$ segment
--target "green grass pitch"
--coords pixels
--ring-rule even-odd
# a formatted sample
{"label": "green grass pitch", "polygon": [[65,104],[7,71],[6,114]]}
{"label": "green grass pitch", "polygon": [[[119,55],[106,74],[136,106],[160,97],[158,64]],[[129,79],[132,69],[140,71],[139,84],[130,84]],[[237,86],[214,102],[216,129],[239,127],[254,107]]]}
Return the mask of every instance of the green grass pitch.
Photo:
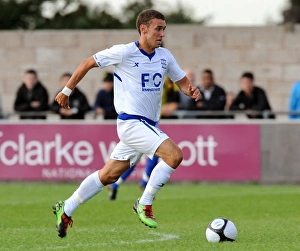
{"label": "green grass pitch", "polygon": [[[73,215],[74,222],[73,228],[69,228],[67,239],[60,239],[57,235],[55,225],[55,217],[52,212],[51,207],[56,200],[67,198],[77,188],[77,184],[0,183],[0,250],[123,250],[223,250],[261,250],[300,250],[300,186],[283,186],[196,184],[167,184],[159,193],[153,203],[154,214],[158,223],[158,229],[151,229],[140,223],[137,216],[132,211],[132,206],[134,202],[141,194],[137,184],[125,184],[120,188],[117,201],[108,201],[107,190],[103,191],[78,209]],[[205,236],[206,227],[213,218],[222,216],[231,219],[235,224],[238,230],[238,237],[236,242],[211,244],[207,242]]]}

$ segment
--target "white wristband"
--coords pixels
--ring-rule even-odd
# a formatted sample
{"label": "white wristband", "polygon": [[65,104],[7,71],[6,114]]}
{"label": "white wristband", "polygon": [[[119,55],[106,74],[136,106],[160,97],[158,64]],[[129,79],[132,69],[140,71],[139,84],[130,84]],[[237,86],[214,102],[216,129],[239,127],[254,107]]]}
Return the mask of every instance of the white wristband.
{"label": "white wristband", "polygon": [[72,90],[66,86],[65,86],[61,92],[67,96],[71,96],[70,95],[72,92]]}

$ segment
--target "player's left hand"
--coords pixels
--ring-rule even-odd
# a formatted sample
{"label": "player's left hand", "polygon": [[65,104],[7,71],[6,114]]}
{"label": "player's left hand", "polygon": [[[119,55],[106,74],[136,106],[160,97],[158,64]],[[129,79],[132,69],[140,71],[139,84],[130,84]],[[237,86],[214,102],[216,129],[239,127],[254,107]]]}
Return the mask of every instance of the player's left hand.
{"label": "player's left hand", "polygon": [[200,91],[197,87],[193,86],[190,84],[188,88],[188,91],[191,98],[195,99],[195,101],[198,101],[200,99],[201,95]]}
{"label": "player's left hand", "polygon": [[58,93],[56,97],[55,98],[55,99],[61,107],[62,107],[66,109],[70,109],[69,104],[69,98],[68,96],[61,92],[59,93]]}

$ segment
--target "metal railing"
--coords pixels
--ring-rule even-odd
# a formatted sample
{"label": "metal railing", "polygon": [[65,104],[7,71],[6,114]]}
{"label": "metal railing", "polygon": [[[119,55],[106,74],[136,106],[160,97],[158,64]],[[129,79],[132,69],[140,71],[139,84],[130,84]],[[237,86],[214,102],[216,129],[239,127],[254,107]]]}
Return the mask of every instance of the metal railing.
{"label": "metal railing", "polygon": [[[263,111],[248,110],[244,111],[228,111],[230,110],[222,111],[196,111],[182,110],[178,110],[173,113],[173,115],[177,116],[179,119],[190,118],[202,117],[209,118],[209,117],[214,118],[222,117],[225,118],[231,118],[237,116],[235,115],[255,116],[260,116],[263,118],[267,119],[272,117],[273,116],[277,117],[276,116],[276,114],[286,114],[287,116],[291,113],[286,111],[282,111],[276,112],[267,110]],[[300,115],[300,111],[295,114]]]}

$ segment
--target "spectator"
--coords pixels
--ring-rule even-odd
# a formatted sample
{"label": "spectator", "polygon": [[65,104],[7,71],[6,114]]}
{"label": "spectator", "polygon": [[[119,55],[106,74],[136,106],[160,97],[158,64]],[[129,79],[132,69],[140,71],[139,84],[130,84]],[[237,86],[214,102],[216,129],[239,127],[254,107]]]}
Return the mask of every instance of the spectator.
{"label": "spectator", "polygon": [[224,110],[228,111],[230,108],[230,107],[232,104],[235,98],[235,94],[232,92],[227,92],[226,97],[226,103],[224,109]]}
{"label": "spectator", "polygon": [[[38,78],[36,70],[30,69],[25,72],[22,85],[19,87],[14,105],[14,110],[18,112],[36,112],[47,111],[49,107],[48,106],[48,93],[45,87],[41,83]],[[46,119],[46,115],[36,115],[33,114],[29,115],[20,115],[20,119]]]}
{"label": "spectator", "polygon": [[[290,100],[289,111],[292,112],[300,112],[300,81],[298,81],[293,85],[290,96]],[[293,114],[291,114],[289,115],[290,119],[300,119],[300,113],[299,115]]]}
{"label": "spectator", "polygon": [[178,118],[177,116],[172,113],[178,109],[180,101],[180,96],[178,88],[174,82],[167,76],[165,79],[164,83],[164,87],[162,95],[162,101],[161,118],[164,119],[174,119]]}
{"label": "spectator", "polygon": [[[71,109],[65,109],[63,108],[55,101],[52,103],[51,110],[60,115],[61,119],[84,119],[85,117],[86,112],[90,111],[92,109],[91,108],[85,95],[80,91],[78,87],[76,87],[73,91],[69,98],[69,104]],[[73,75],[69,73],[64,73],[60,78],[60,84],[63,88],[71,77]]]}
{"label": "spectator", "polygon": [[[271,108],[264,90],[263,89],[256,86],[255,86],[253,73],[249,72],[245,72],[241,77],[240,82],[241,86],[241,90],[235,99],[230,107],[230,110],[242,110],[246,111],[248,110],[259,111],[263,112],[264,111],[271,111]],[[264,115],[248,114],[247,117],[253,119],[262,119]],[[273,114],[267,117],[270,118],[275,118]]]}
{"label": "spectator", "polygon": [[[200,86],[201,97],[199,101],[195,102],[190,102],[189,106],[189,110],[212,111],[223,111],[226,103],[226,94],[223,88],[216,84],[214,78],[213,72],[209,69],[205,69],[202,73],[202,86]],[[198,115],[200,116],[196,116],[196,118],[225,118],[225,116],[223,115]]]}
{"label": "spectator", "polygon": [[[180,101],[178,109],[182,110],[186,110],[188,109],[191,98],[183,93],[179,91],[180,97]],[[193,71],[189,69],[185,69],[186,77],[188,78],[192,85],[195,85],[195,75]]]}
{"label": "spectator", "polygon": [[[233,102],[235,98],[235,94],[232,92],[227,92],[226,97],[226,103],[224,109],[225,111],[229,111],[230,109],[230,107]],[[234,119],[234,115],[228,115],[230,114],[226,115],[226,118],[233,119]]]}
{"label": "spectator", "polygon": [[109,72],[106,72],[103,79],[104,89],[100,90],[97,95],[96,98],[95,105],[94,103],[93,109],[97,115],[103,115],[104,120],[105,119],[115,119],[117,118],[117,114],[114,105],[114,93],[113,91],[114,79],[113,73]]}

